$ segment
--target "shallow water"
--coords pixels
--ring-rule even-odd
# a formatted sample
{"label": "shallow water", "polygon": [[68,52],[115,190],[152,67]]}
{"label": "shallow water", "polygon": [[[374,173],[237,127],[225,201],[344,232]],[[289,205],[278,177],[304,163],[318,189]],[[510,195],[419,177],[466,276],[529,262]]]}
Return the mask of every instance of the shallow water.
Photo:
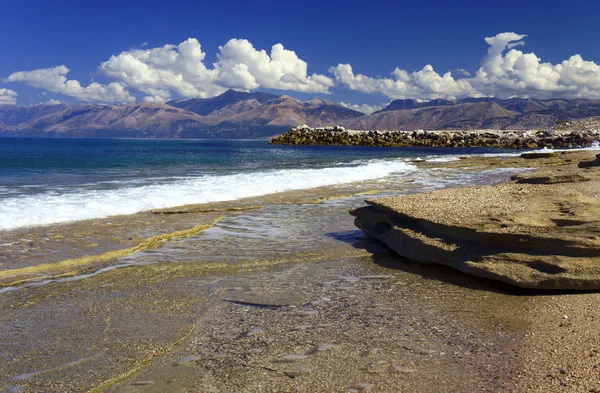
{"label": "shallow water", "polygon": [[[347,325],[329,331],[327,318],[320,322],[323,337],[342,345],[339,328],[353,329],[354,334],[371,331],[370,316],[364,320],[353,311],[355,298],[376,304],[374,293],[380,292],[379,281],[402,276],[411,299],[410,318],[417,318],[420,312],[419,297],[431,290],[436,290],[438,284],[413,273],[403,273],[372,263],[369,252],[359,246],[364,237],[354,226],[348,210],[363,205],[368,194],[316,202],[320,197],[336,197],[336,187],[329,187],[326,192],[318,189],[298,200],[293,193],[277,197],[258,197],[243,203],[263,206],[259,209],[222,213],[226,216],[206,231],[170,239],[154,247],[113,259],[107,264],[72,272],[66,277],[42,278],[3,289],[0,295],[0,392],[23,388],[28,392],[131,391],[165,391],[166,383],[176,383],[182,390],[210,386],[225,386],[225,380],[199,381],[197,375],[207,375],[195,368],[200,362],[198,352],[211,349],[210,359],[224,358],[219,370],[235,366],[237,357],[230,358],[227,351],[251,350],[238,344],[238,337],[264,337],[263,333],[247,334],[261,326],[247,326],[238,316],[248,307],[284,310],[286,316],[281,325],[293,330],[305,319],[330,313],[331,322],[345,320]],[[487,184],[506,180],[513,171],[499,170],[429,168],[418,171],[390,172],[383,177],[339,187],[339,195],[346,195],[377,189],[381,195],[397,195],[472,184]],[[160,225],[161,215],[151,217],[160,226],[144,231],[152,235],[164,224],[165,231],[180,230],[179,221],[191,227],[197,214],[164,216],[172,220]],[[289,333],[270,331],[270,335],[277,344],[269,347],[275,357],[298,355],[287,340],[277,342]],[[27,240],[34,245],[60,227],[49,226],[32,230]],[[121,240],[109,240],[118,245],[129,244],[125,234],[141,229],[125,227],[116,232]],[[249,319],[257,322],[264,318],[263,332],[268,331],[271,317],[258,313]],[[283,358],[284,361],[312,361],[313,355],[302,353],[302,358]],[[446,375],[452,383],[461,384],[449,367]],[[150,218],[143,215],[128,223],[139,224]],[[456,289],[450,284],[441,292],[451,295]],[[308,353],[312,338],[300,346]],[[37,257],[41,261],[48,257],[41,248]],[[334,367],[344,367],[344,358],[336,360]],[[103,228],[106,222],[100,221],[89,226]],[[387,257],[380,257],[378,263],[383,264]],[[340,386],[340,391],[347,391],[348,386]],[[338,299],[331,304],[325,299]],[[21,249],[8,247],[16,253]],[[14,254],[5,255],[9,261]]]}

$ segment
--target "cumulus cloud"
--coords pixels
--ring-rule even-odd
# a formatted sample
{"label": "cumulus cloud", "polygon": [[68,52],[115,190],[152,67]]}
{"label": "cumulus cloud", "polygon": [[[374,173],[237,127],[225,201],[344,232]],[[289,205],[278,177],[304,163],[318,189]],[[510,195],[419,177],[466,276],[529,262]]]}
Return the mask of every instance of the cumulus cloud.
{"label": "cumulus cloud", "polygon": [[365,114],[372,114],[372,113],[380,110],[390,104],[386,104],[375,105],[363,104],[353,104],[342,102],[339,104],[347,108],[361,112]]}
{"label": "cumulus cloud", "polygon": [[399,68],[394,69],[393,78],[375,78],[366,76],[362,74],[354,74],[351,64],[340,64],[330,68],[330,72],[334,74],[336,80],[351,89],[370,94],[375,93],[380,93],[392,99],[417,98],[454,98],[467,95],[478,96],[467,79],[454,79],[450,72],[440,76],[430,64],[418,71],[410,73]]}
{"label": "cumulus cloud", "polygon": [[167,45],[150,49],[144,42],[139,49],[128,50],[112,56],[98,67],[99,74],[108,77],[113,82],[106,85],[93,83],[83,88],[77,80],[67,80],[66,75],[70,70],[64,65],[52,68],[15,72],[6,79],[11,82],[23,82],[32,86],[67,95],[84,101],[107,102],[130,102],[135,100],[130,91],[142,92],[144,101],[165,102],[175,95],[186,98],[206,98],[218,95],[230,88],[247,91],[262,88],[308,92],[328,93],[334,82],[332,78],[319,74],[308,75],[308,64],[293,51],[284,48],[282,44],[273,45],[270,52],[256,49],[247,39],[232,39],[219,48],[216,62],[208,67],[205,63],[206,53],[202,51],[200,42],[194,38],[190,38],[177,45]]}
{"label": "cumulus cloud", "polygon": [[329,69],[337,81],[351,89],[367,93],[381,93],[393,99],[419,98],[426,99],[492,96],[502,98],[508,98],[514,96],[544,98],[558,97],[571,98],[600,98],[600,66],[591,61],[586,61],[578,54],[558,64],[544,63],[533,53],[525,53],[515,48],[523,46],[526,35],[507,32],[484,39],[489,46],[487,55],[483,58],[475,76],[471,77],[463,69],[455,70],[455,74],[466,77],[456,79],[450,71],[440,76],[431,65],[426,65],[422,70],[410,73],[399,68],[394,70],[390,78],[374,78],[361,74],[354,74],[351,64],[340,64]]}
{"label": "cumulus cloud", "polygon": [[465,69],[461,68],[457,68],[452,71],[453,72],[456,74],[464,76],[469,77],[472,75],[471,72],[470,72]]}
{"label": "cumulus cloud", "polygon": [[215,83],[219,71],[207,69],[203,62],[206,55],[201,49],[200,43],[193,37],[177,45],[167,45],[155,48],[130,50],[111,57],[108,61],[102,63],[99,67],[100,72],[120,84],[144,92],[146,101],[163,102],[171,98],[171,92],[175,92],[179,95],[186,98],[195,97],[205,98],[217,95],[223,92],[225,88]]}
{"label": "cumulus cloud", "polygon": [[50,100],[41,103],[41,104],[50,105],[57,105],[61,104],[61,102],[60,100],[52,99],[48,99]]}
{"label": "cumulus cloud", "polygon": [[166,45],[162,47],[125,51],[102,63],[99,68],[100,72],[117,82],[146,94],[145,101],[163,102],[169,99],[172,93],[188,98],[194,97],[205,98],[220,94],[229,88],[248,91],[261,87],[273,89],[306,92],[327,92],[333,85],[333,80],[327,76],[316,74],[308,76],[308,64],[299,58],[295,52],[284,48],[283,44],[277,44],[272,47],[270,55],[264,50],[258,50],[246,39],[232,39],[218,49],[217,60],[210,69],[203,63],[207,53],[202,51],[200,42],[194,38],[190,38],[178,45]]}
{"label": "cumulus cloud", "polygon": [[227,87],[251,90],[259,87],[282,90],[290,90],[302,92],[327,93],[333,85],[333,80],[326,76],[318,74],[308,75],[308,64],[297,56],[295,52],[284,48],[282,44],[272,45],[270,56],[265,50],[258,50],[246,39],[231,39],[226,45],[219,47],[220,52],[217,56],[218,60],[214,65],[217,71],[220,84]]}
{"label": "cumulus cloud", "polygon": [[66,66],[62,65],[53,68],[39,69],[31,71],[21,71],[12,73],[6,80],[10,82],[22,82],[35,87],[44,89],[52,92],[66,95],[83,101],[94,102],[132,102],[136,99],[129,94],[123,85],[115,82],[104,85],[94,82],[84,87],[76,80],[68,80],[66,76],[70,70]]}
{"label": "cumulus cloud", "polygon": [[16,98],[18,94],[14,91],[9,89],[4,88],[0,88],[0,105],[12,105],[16,104]]}

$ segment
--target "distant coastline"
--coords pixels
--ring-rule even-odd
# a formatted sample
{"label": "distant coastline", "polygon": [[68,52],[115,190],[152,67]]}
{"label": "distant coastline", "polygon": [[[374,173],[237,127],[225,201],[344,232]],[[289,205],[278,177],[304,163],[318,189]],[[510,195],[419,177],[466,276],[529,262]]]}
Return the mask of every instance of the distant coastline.
{"label": "distant coastline", "polygon": [[144,102],[122,105],[76,104],[36,105],[32,106],[0,105],[0,136],[28,137],[175,139],[260,139],[273,137],[302,124],[312,127],[329,127],[338,125],[355,130],[477,130],[482,129],[503,130],[551,129],[600,115],[600,100],[577,100],[555,99],[544,100],[515,98],[507,100],[490,98],[422,101],[410,100],[394,100],[387,107],[370,114],[362,113],[334,102],[317,97],[307,100],[301,100],[288,96],[263,93],[246,93],[231,90],[213,98],[176,100],[163,103]]}

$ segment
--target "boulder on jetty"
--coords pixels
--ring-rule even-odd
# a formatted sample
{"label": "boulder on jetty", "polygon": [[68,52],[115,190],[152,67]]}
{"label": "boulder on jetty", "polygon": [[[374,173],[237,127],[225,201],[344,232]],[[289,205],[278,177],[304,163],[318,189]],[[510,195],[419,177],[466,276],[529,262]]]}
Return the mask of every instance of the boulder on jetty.
{"label": "boulder on jetty", "polygon": [[[414,261],[443,264],[473,275],[489,278],[525,288],[583,290],[600,290],[600,168],[577,169],[576,163],[562,168],[562,173],[547,172],[537,178],[550,178],[549,182],[537,181],[439,190],[422,194],[367,200],[368,205],[351,211],[357,225],[367,236],[381,241],[400,255]],[[561,176],[566,182],[560,182]]]}
{"label": "boulder on jetty", "polygon": [[407,131],[358,131],[348,130],[340,126],[313,128],[303,125],[292,129],[285,133],[271,140],[271,144],[288,145],[344,145],[398,147],[487,147],[494,148],[533,149],[546,147],[551,148],[573,148],[588,147],[600,138],[600,130],[593,129],[587,130],[540,130],[536,131],[526,130],[473,130],[469,131],[459,130],[427,131],[423,130]]}

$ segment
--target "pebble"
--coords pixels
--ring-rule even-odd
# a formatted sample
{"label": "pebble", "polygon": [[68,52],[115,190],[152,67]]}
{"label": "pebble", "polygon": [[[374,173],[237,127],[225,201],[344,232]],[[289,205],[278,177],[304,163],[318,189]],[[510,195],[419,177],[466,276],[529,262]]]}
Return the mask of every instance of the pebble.
{"label": "pebble", "polygon": [[248,337],[254,336],[254,335],[258,334],[263,333],[263,330],[260,328],[256,328],[251,330],[245,335]]}
{"label": "pebble", "polygon": [[177,365],[182,365],[192,361],[198,360],[202,358],[201,356],[197,355],[191,355],[178,360],[176,362]]}
{"label": "pebble", "polygon": [[318,311],[316,310],[301,310],[297,311],[297,314],[310,315],[314,315],[318,313]]}
{"label": "pebble", "polygon": [[375,385],[371,383],[362,383],[358,385],[358,387],[360,392],[366,392],[371,391],[374,387]]}
{"label": "pebble", "polygon": [[154,383],[154,381],[148,380],[143,380],[141,381],[136,381],[131,383],[132,386],[143,386],[150,385]]}
{"label": "pebble", "polygon": [[332,344],[324,343],[326,344],[321,344],[317,349],[317,351],[325,351],[334,347],[336,346]]}
{"label": "pebble", "polygon": [[395,371],[402,373],[412,373],[416,372],[416,369],[414,369],[404,366],[400,366],[396,365],[398,366],[394,366]]}
{"label": "pebble", "polygon": [[307,359],[308,357],[307,355],[301,354],[288,354],[283,356],[282,355],[282,359],[287,360],[298,360]]}

